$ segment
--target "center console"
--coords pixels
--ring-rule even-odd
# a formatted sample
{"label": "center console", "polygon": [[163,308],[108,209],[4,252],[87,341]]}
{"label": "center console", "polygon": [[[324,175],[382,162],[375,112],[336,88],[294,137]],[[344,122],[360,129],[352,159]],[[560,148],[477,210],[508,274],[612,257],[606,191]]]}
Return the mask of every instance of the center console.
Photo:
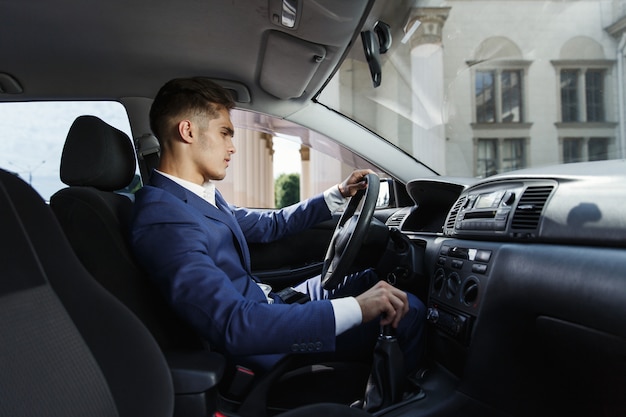
{"label": "center console", "polygon": [[[441,359],[451,370],[460,372],[464,364],[465,352],[471,341],[473,326],[477,318],[492,264],[495,257],[496,246],[487,242],[475,242],[452,239],[446,239],[441,243],[433,268],[433,276],[430,283],[427,320],[435,329],[434,335],[431,339],[431,343],[435,343],[435,352],[441,352]],[[447,356],[446,352],[454,353]]]}

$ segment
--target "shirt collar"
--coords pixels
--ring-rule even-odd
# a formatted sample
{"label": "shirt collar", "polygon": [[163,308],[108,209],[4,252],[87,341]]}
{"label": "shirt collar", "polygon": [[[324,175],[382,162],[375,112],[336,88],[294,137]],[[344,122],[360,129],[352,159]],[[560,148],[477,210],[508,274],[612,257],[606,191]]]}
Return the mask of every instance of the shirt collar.
{"label": "shirt collar", "polygon": [[207,201],[216,207],[215,196],[215,185],[210,181],[205,182],[204,184],[200,185],[166,173],[156,170],[158,172],[162,175],[168,178]]}

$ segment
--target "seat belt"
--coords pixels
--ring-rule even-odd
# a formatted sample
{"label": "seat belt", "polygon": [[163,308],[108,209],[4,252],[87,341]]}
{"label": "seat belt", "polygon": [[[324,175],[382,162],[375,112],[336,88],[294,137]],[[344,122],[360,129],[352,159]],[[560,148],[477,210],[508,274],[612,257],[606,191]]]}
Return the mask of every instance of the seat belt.
{"label": "seat belt", "polygon": [[135,147],[141,176],[144,184],[148,183],[153,169],[157,168],[160,160],[160,146],[158,140],[153,134],[147,133],[135,139]]}

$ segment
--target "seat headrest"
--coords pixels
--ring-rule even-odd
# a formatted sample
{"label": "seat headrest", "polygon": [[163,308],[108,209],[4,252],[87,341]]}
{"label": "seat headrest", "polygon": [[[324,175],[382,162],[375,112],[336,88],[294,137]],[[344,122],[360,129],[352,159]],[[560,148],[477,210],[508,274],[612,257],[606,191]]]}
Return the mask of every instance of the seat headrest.
{"label": "seat headrest", "polygon": [[68,186],[91,186],[106,191],[112,191],[119,190],[129,185],[134,177],[136,167],[134,147],[128,135],[94,116],[79,116],[70,127],[62,153],[60,169],[61,180]]}

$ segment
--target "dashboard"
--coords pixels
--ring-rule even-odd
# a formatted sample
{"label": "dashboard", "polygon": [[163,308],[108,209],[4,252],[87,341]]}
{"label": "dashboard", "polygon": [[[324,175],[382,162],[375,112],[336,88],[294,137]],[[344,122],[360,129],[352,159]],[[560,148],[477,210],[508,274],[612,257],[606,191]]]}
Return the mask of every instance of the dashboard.
{"label": "dashboard", "polygon": [[549,410],[552,415],[594,415],[598,403],[613,411],[626,411],[626,307],[626,212],[623,208],[626,197],[626,161],[605,161],[544,169],[520,171],[479,180],[450,178],[418,179],[409,183],[406,188],[416,205],[400,211],[391,219],[408,239],[424,251],[424,276],[429,280],[426,298],[429,328],[429,349],[439,365],[458,378],[458,390],[469,397],[514,415],[537,415]]}

